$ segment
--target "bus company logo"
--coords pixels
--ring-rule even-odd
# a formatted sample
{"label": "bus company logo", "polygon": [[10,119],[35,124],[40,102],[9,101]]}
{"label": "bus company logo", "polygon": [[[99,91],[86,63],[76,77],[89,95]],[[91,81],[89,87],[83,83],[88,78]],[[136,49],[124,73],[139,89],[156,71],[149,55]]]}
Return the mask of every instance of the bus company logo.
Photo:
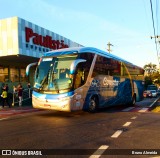
{"label": "bus company logo", "polygon": [[2,150],[2,155],[11,155],[11,153],[12,155],[11,150]]}
{"label": "bus company logo", "polygon": [[53,40],[51,36],[46,35],[46,36],[39,35],[38,33],[33,32],[33,30],[31,28],[25,27],[25,34],[26,42],[29,42],[31,38],[33,42],[33,44],[42,46],[48,48],[55,50],[58,49],[67,48],[70,47],[66,44],[64,44],[64,40]]}
{"label": "bus company logo", "polygon": [[104,77],[103,81],[103,85],[106,86],[112,86],[110,87],[114,86],[112,87],[117,86],[120,84],[120,81],[114,80],[108,80],[107,77]]}
{"label": "bus company logo", "polygon": [[103,81],[103,85],[108,86],[109,85],[106,77],[104,77]]}
{"label": "bus company logo", "polygon": [[100,85],[99,80],[93,79],[92,84],[91,82],[91,87],[100,87]]}

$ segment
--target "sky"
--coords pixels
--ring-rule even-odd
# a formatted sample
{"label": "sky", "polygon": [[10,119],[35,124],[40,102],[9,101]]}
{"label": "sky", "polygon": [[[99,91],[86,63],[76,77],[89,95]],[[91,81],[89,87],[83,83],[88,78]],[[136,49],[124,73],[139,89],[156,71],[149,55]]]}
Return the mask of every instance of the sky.
{"label": "sky", "polygon": [[[124,59],[134,64],[142,67],[145,65],[150,63],[158,65],[158,60],[155,42],[155,39],[152,39],[149,37],[154,36],[154,32],[152,18],[150,0],[76,0],[17,0],[0,0],[0,19],[8,18],[10,17],[17,16],[33,23],[51,31],[59,34],[67,38],[84,46],[94,47],[106,51],[108,48],[108,41],[114,46],[111,46],[111,53]],[[154,22],[157,35],[158,35],[158,30],[160,30],[160,25],[158,26],[159,21],[156,15],[160,14],[160,0],[152,0],[153,13],[155,20]],[[158,48],[159,49],[159,43]]]}

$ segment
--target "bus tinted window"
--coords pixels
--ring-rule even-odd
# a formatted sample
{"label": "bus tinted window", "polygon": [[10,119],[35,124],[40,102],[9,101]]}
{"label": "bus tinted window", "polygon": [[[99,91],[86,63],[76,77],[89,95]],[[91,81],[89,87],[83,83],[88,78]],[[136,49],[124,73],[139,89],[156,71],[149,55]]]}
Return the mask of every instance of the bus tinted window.
{"label": "bus tinted window", "polygon": [[120,68],[120,62],[110,58],[108,58],[101,56],[98,55],[96,60],[95,65],[93,72],[93,75],[92,76],[94,77],[98,75],[108,75],[113,76],[111,75],[120,76],[121,73]]}
{"label": "bus tinted window", "polygon": [[78,58],[83,59],[87,60],[86,61],[86,62],[79,63],[77,66],[76,71],[75,78],[74,89],[78,88],[86,83],[88,76],[91,65],[93,60],[94,54],[90,53],[80,53],[78,57]]}

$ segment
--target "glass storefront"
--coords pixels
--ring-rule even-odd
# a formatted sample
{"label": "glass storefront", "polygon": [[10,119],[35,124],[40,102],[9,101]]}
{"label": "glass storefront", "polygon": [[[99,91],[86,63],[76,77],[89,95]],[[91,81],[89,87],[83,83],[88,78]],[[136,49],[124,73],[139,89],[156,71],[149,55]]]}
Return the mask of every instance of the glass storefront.
{"label": "glass storefront", "polygon": [[[1,60],[0,67],[0,88],[3,82],[4,83],[8,84],[10,92],[11,90],[12,92],[13,86],[17,86],[18,83],[21,83],[23,86],[23,88],[27,87],[27,84],[29,81],[32,87],[34,83],[34,76],[35,68],[31,69],[29,76],[26,76],[25,70],[28,64],[36,62],[38,62],[39,58],[43,55],[43,53],[54,49],[70,47],[76,47],[83,46],[66,38],[58,34],[25,20],[18,17],[10,17],[12,18],[0,19],[0,62]],[[37,40],[38,37],[41,40]],[[36,37],[33,35],[37,35]]]}
{"label": "glass storefront", "polygon": [[26,76],[25,72],[25,68],[19,68],[11,67],[13,68],[4,67],[0,67],[0,82],[28,82],[28,78]]}
{"label": "glass storefront", "polygon": [[4,67],[0,67],[0,82],[8,82],[9,77],[8,68]]}

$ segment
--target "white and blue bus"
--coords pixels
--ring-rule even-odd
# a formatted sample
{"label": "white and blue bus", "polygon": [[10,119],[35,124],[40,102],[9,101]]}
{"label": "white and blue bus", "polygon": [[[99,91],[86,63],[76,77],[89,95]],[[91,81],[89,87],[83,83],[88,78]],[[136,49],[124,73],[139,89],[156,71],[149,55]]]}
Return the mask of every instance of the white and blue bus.
{"label": "white and blue bus", "polygon": [[37,64],[35,75],[32,97],[32,103],[34,108],[45,109],[49,109],[61,111],[67,111],[86,110],[91,112],[95,112],[98,108],[102,108],[110,106],[119,105],[123,104],[127,106],[130,105],[134,105],[136,101],[140,101],[143,97],[144,83],[143,77],[144,71],[142,68],[135,65],[127,61],[116,56],[101,50],[91,47],[80,47],[76,48],[69,48],[61,49],[49,52],[43,54],[38,63],[33,63],[28,65],[26,69],[26,73],[28,76],[30,67]]}

